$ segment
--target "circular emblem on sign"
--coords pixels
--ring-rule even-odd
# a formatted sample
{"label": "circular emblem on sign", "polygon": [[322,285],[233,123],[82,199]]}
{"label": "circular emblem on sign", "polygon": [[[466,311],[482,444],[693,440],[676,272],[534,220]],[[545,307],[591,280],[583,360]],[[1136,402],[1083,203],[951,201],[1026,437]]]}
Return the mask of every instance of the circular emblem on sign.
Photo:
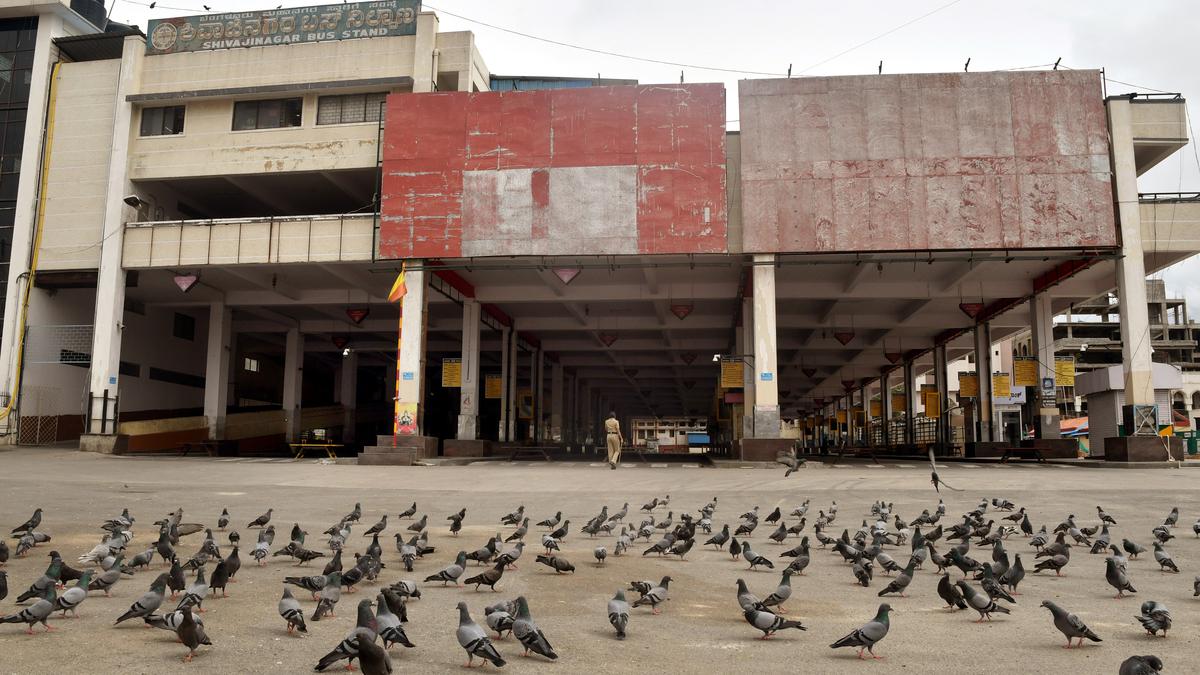
{"label": "circular emblem on sign", "polygon": [[176,45],[178,37],[178,29],[174,24],[168,23],[160,23],[153,31],[151,37],[151,43],[154,49],[161,51],[169,51]]}

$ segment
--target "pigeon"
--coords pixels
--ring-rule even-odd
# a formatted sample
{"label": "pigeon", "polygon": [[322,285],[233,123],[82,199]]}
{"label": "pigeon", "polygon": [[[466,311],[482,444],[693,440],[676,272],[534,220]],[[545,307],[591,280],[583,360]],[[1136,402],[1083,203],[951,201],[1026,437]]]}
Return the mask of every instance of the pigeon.
{"label": "pigeon", "polygon": [[227,508],[223,508],[221,513],[218,518],[217,524],[219,530],[224,531],[230,521],[230,515]]}
{"label": "pigeon", "polygon": [[1055,554],[1037,563],[1034,569],[1034,574],[1044,570],[1052,570],[1056,572],[1056,576],[1061,576],[1061,570],[1068,564],[1070,559],[1068,554]]}
{"label": "pigeon", "polygon": [[767,610],[750,608],[743,611],[743,615],[746,621],[755,628],[763,632],[762,640],[768,639],[780,630],[792,628],[804,631],[808,629],[798,621],[786,620]]}
{"label": "pigeon", "polygon": [[167,572],[168,579],[167,586],[171,593],[172,600],[177,594],[186,590],[187,586],[186,578],[183,570],[177,559],[172,561],[171,569]]}
{"label": "pigeon", "polygon": [[205,580],[203,567],[197,569],[197,573],[194,581],[186,590],[183,596],[177,606],[178,609],[195,606],[199,612],[203,613],[202,604],[208,593],[209,587]]}
{"label": "pigeon", "polygon": [[164,573],[158,576],[151,585],[149,590],[130,606],[129,610],[117,618],[114,625],[133,618],[144,618],[150,615],[160,607],[165,598],[168,575]]}
{"label": "pigeon", "polygon": [[335,617],[334,610],[341,596],[341,588],[342,584],[341,573],[333,571],[327,578],[325,586],[316,593],[318,603],[310,619],[314,623],[326,616]]}
{"label": "pigeon", "polygon": [[447,566],[438,572],[425,578],[425,582],[442,581],[444,587],[447,583],[452,582],[461,587],[458,581],[463,574],[465,569],[467,552],[463,551],[459,551],[455,562]]}
{"label": "pigeon", "polygon": [[690,537],[673,544],[668,552],[669,554],[676,555],[682,560],[695,544],[695,539]]}
{"label": "pigeon", "polygon": [[551,532],[549,536],[561,542],[566,537],[569,532],[570,523],[570,519],[566,519],[558,528]]}
{"label": "pigeon", "polygon": [[68,589],[61,595],[56,598],[53,611],[61,611],[65,617],[67,611],[71,611],[76,618],[79,616],[77,610],[87,597],[87,589],[91,579],[92,572],[90,570],[85,572],[79,580],[77,580],[76,585]]}
{"label": "pigeon", "polygon": [[607,557],[607,549],[603,546],[599,546],[594,549],[593,554],[596,560],[598,565],[603,565]]}
{"label": "pigeon", "polygon": [[63,563],[61,558],[52,558],[51,561],[43,575],[33,582],[30,587],[16,598],[16,603],[20,604],[32,598],[40,598],[44,597],[47,590],[55,587],[61,576]]}
{"label": "pigeon", "polygon": [[501,525],[515,525],[523,520],[525,507],[522,503],[517,510],[505,515],[500,520]]}
{"label": "pigeon", "polygon": [[558,656],[540,629],[531,617],[526,599],[524,595],[516,597],[517,611],[511,632],[522,644],[525,656],[532,652],[551,660],[557,660]]}
{"label": "pigeon", "polygon": [[220,560],[215,567],[209,581],[209,587],[214,593],[213,597],[217,597],[215,593],[217,589],[221,590],[221,597],[224,598],[228,597],[226,590],[227,583],[229,582],[229,569],[225,560]]}
{"label": "pigeon", "polygon": [[33,515],[24,523],[12,529],[11,534],[15,535],[35,530],[42,523],[43,513],[43,509],[39,507],[35,509]]}
{"label": "pigeon", "polygon": [[768,559],[752,551],[748,541],[743,543],[741,550],[743,558],[750,564],[750,569],[753,569],[757,566],[765,566],[770,569],[774,569],[774,564]]}
{"label": "pigeon", "polygon": [[270,521],[273,513],[273,509],[268,509],[267,512],[252,521],[247,525],[247,529],[254,527],[266,527]]}
{"label": "pigeon", "polygon": [[1193,589],[1194,588],[1194,597],[1200,597],[1200,576],[1196,576],[1194,579]]}
{"label": "pigeon", "polygon": [[[517,529],[512,532],[509,536],[504,539],[505,543],[523,540],[524,536],[527,534],[529,526],[529,519],[525,518]],[[552,534],[548,537],[556,539]]]}
{"label": "pigeon", "polygon": [[517,569],[516,562],[521,556],[525,545],[523,541],[518,541],[513,548],[503,553],[496,557],[495,561],[513,569]]}
{"label": "pigeon", "polygon": [[203,626],[195,621],[190,606],[181,607],[182,619],[176,631],[177,638],[190,650],[183,660],[189,663],[195,654],[197,648],[202,645],[212,645],[211,641],[205,632]]}
{"label": "pigeon", "polygon": [[426,528],[428,521],[428,514],[424,514],[420,519],[414,522],[407,527],[408,532],[409,531],[420,533]]}
{"label": "pigeon", "polygon": [[669,583],[673,580],[670,576],[664,576],[658,585],[648,591],[632,604],[633,607],[638,607],[646,605],[650,605],[652,609],[652,613],[657,615],[661,613],[658,606],[669,599],[668,590]]}
{"label": "pigeon", "polygon": [[1170,571],[1178,574],[1180,570],[1162,544],[1157,541],[1153,543],[1154,553],[1154,557],[1156,561],[1160,566],[1160,571]]}
{"label": "pigeon", "polygon": [[558,574],[575,571],[574,565],[564,558],[557,556],[537,555],[536,562],[549,566]]}
{"label": "pigeon", "polygon": [[877,594],[880,598],[891,593],[899,593],[901,597],[905,597],[904,592],[911,582],[914,572],[916,564],[915,559],[910,559],[907,566],[883,589]]}
{"label": "pigeon", "polygon": [[377,623],[371,609],[371,600],[363,599],[358,603],[356,625],[336,647],[320,659],[314,669],[316,671],[322,671],[337,662],[344,659],[348,661],[347,670],[352,669],[352,663],[354,659],[359,657],[359,642],[364,639],[371,641],[375,640]]}
{"label": "pigeon", "polygon": [[499,536],[490,538],[487,544],[483,547],[467,554],[466,559],[474,561],[483,564],[490,562],[497,552],[497,544]]}
{"label": "pigeon", "polygon": [[359,661],[363,675],[390,675],[393,671],[393,665],[390,657],[386,651],[386,639],[384,648],[375,643],[372,635],[369,629],[356,629]]}
{"label": "pigeon", "polygon": [[8,593],[7,573],[0,569],[0,601],[7,597]]}
{"label": "pigeon", "polygon": [[729,525],[725,524],[719,533],[709,538],[705,543],[705,545],[714,545],[719,550],[729,541],[730,537]]}
{"label": "pigeon", "polygon": [[408,509],[398,515],[398,519],[412,519],[417,511],[417,504],[415,501]]}
{"label": "pigeon", "polygon": [[744,580],[739,578],[736,582],[738,590],[736,598],[743,611],[754,609],[765,609],[765,607],[760,599],[749,590]]}
{"label": "pigeon", "polygon": [[862,659],[864,650],[868,652],[872,658],[883,658],[873,653],[873,647],[887,635],[890,627],[889,614],[892,610],[889,604],[885,603],[880,605],[874,619],[837,641],[831,644],[830,648],[853,647],[859,647],[858,658]]}
{"label": "pigeon", "polygon": [[283,594],[278,604],[278,611],[280,616],[286,621],[287,627],[287,631],[290,635],[294,629],[302,633],[308,633],[304,619],[303,612],[299,603],[292,594],[289,588],[285,585],[283,590]]}
{"label": "pigeon", "polygon": [[[146,626],[158,628],[174,632],[178,629],[183,617],[183,610],[175,610],[162,615],[152,614],[142,618]],[[200,616],[193,614],[193,620],[203,626],[203,622]]]}
{"label": "pigeon", "polygon": [[1135,655],[1130,657],[1121,663],[1118,675],[1158,675],[1162,671],[1164,667],[1163,663],[1159,657],[1152,655],[1145,655],[1139,656]]}
{"label": "pigeon", "polygon": [[1003,599],[1010,603],[1016,604],[1015,600],[1009,593],[1004,590],[1002,586],[993,573],[991,564],[985,563],[981,573],[977,578],[980,582],[981,587],[993,600],[998,599]]}
{"label": "pigeon", "polygon": [[490,661],[495,667],[503,667],[506,662],[499,654],[483,629],[472,620],[465,602],[458,602],[457,607],[459,614],[459,622],[456,634],[458,642],[468,655],[467,668],[472,667],[473,661],[477,657]]}
{"label": "pigeon", "polygon": [[363,534],[364,537],[378,534],[383,532],[387,526],[387,514],[385,513],[378,522],[366,530]]}
{"label": "pigeon", "polygon": [[938,595],[947,603],[946,608],[956,612],[959,609],[966,609],[967,605],[962,594],[958,589],[956,585],[950,581],[949,575],[942,575],[939,581],[937,588]]}
{"label": "pigeon", "polygon": [[795,456],[792,452],[780,454],[776,458],[776,462],[785,466],[787,469],[784,476],[786,478],[799,469],[806,465],[806,459]]}
{"label": "pigeon", "polygon": [[383,641],[383,646],[385,650],[393,644],[399,644],[407,648],[416,647],[408,638],[402,626],[402,618],[394,614],[390,608],[384,594],[380,592],[377,596],[376,607],[376,618],[378,634]]}
{"label": "pigeon", "polygon": [[285,577],[284,583],[294,585],[310,592],[315,600],[317,592],[323,589],[332,576],[333,572],[326,575],[316,575],[301,577]]}
{"label": "pigeon", "polygon": [[505,632],[511,632],[515,619],[509,611],[500,609],[494,606],[485,609],[485,621],[490,629],[497,633],[497,639],[502,639]]}
{"label": "pigeon", "polygon": [[625,595],[623,590],[618,589],[613,598],[609,600],[607,608],[609,621],[616,631],[617,638],[621,640],[625,639],[628,622],[631,609],[629,604],[626,600]]}
{"label": "pigeon", "polygon": [[991,622],[991,614],[998,613],[1011,614],[1010,610],[1003,606],[999,605],[985,593],[977,591],[964,580],[960,580],[955,583],[960,590],[966,602],[979,613],[980,617],[975,623],[982,622],[985,618]]}
{"label": "pigeon", "polygon": [[33,625],[40,623],[44,626],[47,632],[55,630],[47,623],[47,619],[54,610],[55,606],[56,596],[53,585],[44,591],[41,597],[29,606],[22,609],[18,613],[0,617],[0,623],[27,623],[27,634],[33,635]]}
{"label": "pigeon", "polygon": [[1170,527],[1175,527],[1177,523],[1179,516],[1179,511],[1178,507],[1173,507],[1163,523],[1163,525]]}
{"label": "pigeon", "polygon": [[1100,637],[1083,623],[1076,615],[1068,612],[1053,602],[1046,599],[1040,605],[1050,610],[1052,614],[1055,627],[1067,637],[1069,643],[1063,648],[1072,649],[1072,640],[1078,637],[1079,641],[1078,647],[1082,647],[1084,638],[1094,642],[1102,641]]}
{"label": "pigeon", "polygon": [[361,517],[362,513],[361,504],[356,502],[353,510],[341,519],[343,523],[350,522],[357,522]]}
{"label": "pigeon", "polygon": [[1136,589],[1132,586],[1124,569],[1118,566],[1111,556],[1106,559],[1106,579],[1109,584],[1117,589],[1118,593],[1115,597],[1120,598],[1125,597],[1125,592],[1136,593]]}
{"label": "pigeon", "polygon": [[1142,603],[1140,610],[1140,615],[1135,617],[1151,637],[1161,630],[1165,638],[1172,624],[1170,613],[1165,605],[1152,600]]}
{"label": "pigeon", "polygon": [[1025,576],[1025,572],[1020,554],[1016,554],[1013,564],[1004,573],[999,580],[1002,585],[1008,587],[1010,593],[1014,595],[1018,594],[1016,588]]}
{"label": "pigeon", "polygon": [[480,574],[466,579],[464,583],[468,585],[474,584],[476,592],[481,585],[488,585],[493,591],[497,591],[496,585],[502,578],[506,565],[503,561],[498,561],[496,565]]}
{"label": "pigeon", "polygon": [[[555,530],[562,521],[562,511],[557,511],[553,517],[545,519],[537,523],[537,527],[544,527],[550,530]],[[519,519],[509,524],[516,524],[522,521]]]}
{"label": "pigeon", "polygon": [[1147,551],[1144,547],[1126,538],[1122,540],[1122,548],[1132,559],[1136,559],[1140,553],[1143,553]]}
{"label": "pigeon", "polygon": [[121,556],[118,554],[116,564],[112,569],[103,572],[91,580],[88,590],[100,590],[104,592],[106,597],[111,597],[111,590],[123,577],[120,561]]}

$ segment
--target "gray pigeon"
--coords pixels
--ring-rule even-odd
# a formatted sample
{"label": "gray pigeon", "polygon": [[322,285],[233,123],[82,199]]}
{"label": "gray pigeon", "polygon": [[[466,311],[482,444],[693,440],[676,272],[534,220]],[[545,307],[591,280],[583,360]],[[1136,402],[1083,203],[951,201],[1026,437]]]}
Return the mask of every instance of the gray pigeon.
{"label": "gray pigeon", "polygon": [[0,623],[26,623],[28,627],[26,632],[32,636],[34,624],[41,623],[47,632],[55,630],[47,624],[47,619],[54,610],[56,597],[53,585],[45,591],[43,596],[29,606],[14,614],[0,617]]}
{"label": "gray pigeon", "polygon": [[384,650],[393,644],[399,644],[407,648],[416,647],[408,638],[402,626],[402,619],[394,614],[389,607],[384,594],[380,593],[377,597],[376,608],[376,620],[379,637],[383,640]]}
{"label": "gray pigeon", "polygon": [[652,613],[657,615],[661,613],[658,606],[669,599],[668,588],[669,584],[673,579],[669,576],[664,576],[658,585],[648,591],[632,604],[633,608],[648,605],[652,606]]}
{"label": "gray pigeon", "polygon": [[877,594],[879,598],[891,593],[899,593],[901,597],[906,597],[904,592],[911,582],[915,570],[916,560],[911,557],[906,567],[883,589]]}
{"label": "gray pigeon", "polygon": [[1165,638],[1172,624],[1170,613],[1165,605],[1152,600],[1143,603],[1140,608],[1141,614],[1136,618],[1151,636],[1161,630]]}
{"label": "gray pigeon", "polygon": [[743,616],[748,623],[763,632],[762,640],[768,639],[780,630],[791,628],[802,630],[808,630],[798,621],[786,620],[770,611],[750,608],[744,611]]}
{"label": "gray pigeon", "polygon": [[67,611],[71,611],[76,618],[78,618],[78,607],[87,599],[87,590],[91,579],[92,571],[89,570],[84,572],[74,586],[66,590],[56,599],[55,604],[54,611],[61,611],[65,617]]}
{"label": "gray pigeon", "polygon": [[490,629],[497,634],[497,639],[503,639],[505,632],[511,632],[515,619],[509,611],[492,606],[485,609],[485,621]]}
{"label": "gray pigeon", "polygon": [[1170,571],[1176,573],[1180,571],[1178,567],[1164,547],[1162,543],[1156,541],[1153,543],[1154,553],[1154,557],[1156,561],[1160,566],[1160,571]]}
{"label": "gray pigeon", "polygon": [[965,580],[960,580],[955,583],[961,591],[966,602],[970,606],[978,612],[980,616],[976,623],[982,622],[985,618],[991,622],[991,614],[997,612],[1007,614],[1012,613],[1009,609],[994,602],[988,594],[978,591],[967,583]]}
{"label": "gray pigeon", "polygon": [[530,651],[552,660],[557,660],[558,656],[540,629],[534,621],[529,611],[527,600],[524,596],[518,596],[516,600],[517,606],[517,611],[511,632],[521,643],[524,648],[524,655],[528,656]]}
{"label": "gray pigeon", "polygon": [[617,638],[623,640],[626,636],[626,629],[628,624],[630,612],[630,606],[625,597],[623,590],[618,590],[613,598],[608,601],[608,614],[609,620],[616,631]]}
{"label": "gray pigeon", "polygon": [[858,658],[862,659],[864,650],[868,651],[872,658],[883,658],[873,653],[873,647],[887,635],[890,627],[889,614],[892,610],[889,604],[885,603],[880,605],[874,619],[837,641],[831,644],[830,648],[853,647],[859,647]]}
{"label": "gray pigeon", "polygon": [[1118,593],[1115,597],[1120,598],[1125,597],[1125,592],[1136,593],[1136,589],[1132,586],[1124,569],[1118,566],[1111,556],[1106,559],[1106,579],[1109,584],[1117,589]]}
{"label": "gray pigeon", "polygon": [[456,633],[458,642],[468,655],[467,668],[472,667],[473,661],[476,657],[489,661],[497,667],[503,667],[506,662],[500,655],[491,642],[483,628],[471,619],[466,602],[458,602],[457,607],[459,614],[459,623]]}
{"label": "gray pigeon", "polygon": [[774,591],[762,600],[762,607],[758,609],[773,607],[777,608],[775,613],[786,614],[787,612],[783,605],[791,596],[792,590],[790,579],[792,572],[789,568],[783,570],[780,583]]}
{"label": "gray pigeon", "polygon": [[1152,655],[1135,656],[1130,657],[1121,663],[1119,671],[1119,675],[1158,675],[1164,668],[1162,661],[1159,657]]}
{"label": "gray pigeon", "polygon": [[369,629],[356,629],[359,661],[363,675],[390,675],[393,671],[393,665],[389,656],[385,649],[376,644]]}
{"label": "gray pigeon", "polygon": [[765,609],[761,600],[749,590],[744,580],[740,578],[736,580],[738,590],[737,595],[737,600],[741,608],[745,611],[753,609]]}
{"label": "gray pigeon", "polygon": [[131,605],[129,609],[117,619],[114,625],[133,618],[145,618],[158,609],[164,600],[168,576],[164,573],[158,576],[152,583],[149,591]]}
{"label": "gray pigeon", "polygon": [[424,580],[428,582],[442,581],[444,586],[449,582],[453,582],[460,587],[458,580],[463,574],[465,569],[467,552],[463,551],[459,551],[456,558],[456,561],[434,574],[429,576]]}
{"label": "gray pigeon", "polygon": [[284,618],[287,624],[287,631],[290,635],[294,629],[302,633],[308,633],[304,619],[303,612],[299,603],[294,597],[287,586],[284,586],[283,594],[278,604],[278,611],[281,617]]}
{"label": "gray pigeon", "polygon": [[1100,637],[1089,628],[1075,615],[1068,612],[1053,602],[1048,600],[1042,602],[1041,606],[1045,607],[1051,611],[1055,627],[1067,637],[1068,643],[1065,648],[1070,649],[1072,645],[1072,640],[1078,637],[1079,641],[1078,647],[1082,647],[1084,638],[1096,642],[1102,641]]}

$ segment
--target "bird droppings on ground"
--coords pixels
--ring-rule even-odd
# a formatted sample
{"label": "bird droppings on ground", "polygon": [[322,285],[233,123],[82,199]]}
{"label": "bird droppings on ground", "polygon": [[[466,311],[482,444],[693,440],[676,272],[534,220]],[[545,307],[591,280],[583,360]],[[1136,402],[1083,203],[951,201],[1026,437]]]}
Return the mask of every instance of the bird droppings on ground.
{"label": "bird droppings on ground", "polygon": [[[978,609],[948,611],[936,590],[939,577],[931,553],[912,573],[903,594],[877,595],[903,577],[912,553],[918,517],[936,512],[939,495],[928,486],[928,469],[887,466],[887,472],[800,472],[782,480],[782,471],[609,471],[575,466],[469,466],[422,469],[316,465],[312,463],[229,463],[200,458],[130,462],[72,452],[21,449],[2,453],[0,520],[8,529],[24,523],[36,505],[46,509],[35,530],[51,536],[16,557],[20,537],[6,540],[12,551],[4,566],[9,597],[0,599],[0,616],[34,606],[13,602],[46,571],[51,549],[77,570],[115,565],[101,549],[99,524],[129,508],[134,519],[123,563],[157,544],[160,520],[181,507],[178,529],[200,528],[172,545],[181,564],[201,558],[204,527],[214,527],[223,507],[232,515],[226,531],[213,530],[214,547],[203,564],[205,584],[212,588],[219,555],[229,559],[229,532],[239,531],[241,564],[224,598],[208,589],[195,612],[213,645],[198,644],[191,664],[172,631],[141,629],[136,619],[111,624],[144,596],[156,576],[169,571],[158,558],[111,587],[112,598],[94,590],[77,606],[81,619],[48,618],[55,632],[24,636],[24,623],[0,625],[4,672],[61,673],[57,653],[88,653],[89,668],[128,672],[305,672],[355,639],[362,601],[367,601],[379,634],[388,631],[382,591],[412,579],[421,598],[395,601],[409,616],[397,626],[415,646],[388,648],[394,669],[461,673],[466,657],[458,632],[460,600],[509,671],[624,672],[730,671],[851,673],[943,670],[952,661],[956,673],[1058,672],[1113,673],[1132,655],[1157,655],[1168,672],[1184,672],[1199,645],[1200,599],[1193,596],[1193,581],[1200,566],[1195,487],[1166,479],[1182,472],[1055,470],[1043,467],[939,468],[942,476],[965,493],[942,494],[947,513],[921,528],[923,537],[943,528],[933,550],[947,562],[950,581],[964,579],[983,602],[1010,610],[982,620]],[[455,564],[459,551],[479,553],[496,534],[507,539],[517,527],[498,522],[520,505],[535,524],[561,511],[570,524],[553,554],[576,563],[575,573],[558,574],[533,560],[550,528],[531,525],[525,538],[530,549],[502,574],[498,591],[423,580]],[[291,585],[308,632],[290,634],[278,610],[284,577],[320,577],[332,558],[331,541],[343,548],[342,574],[351,574],[374,540],[362,534],[388,514],[379,542],[384,568],[324,599],[334,615],[310,620],[319,604],[308,591]],[[1013,604],[991,595],[975,571],[984,563],[1011,568],[1019,553],[1026,573]],[[622,588],[632,606],[639,598],[629,581],[646,579],[651,589],[670,576],[662,601],[624,609],[626,638],[618,641],[611,619],[615,591]],[[750,569],[746,559],[704,542],[726,525],[775,569]],[[1064,650],[1067,632],[1057,627],[1043,600],[1050,600],[1103,640]],[[424,516],[431,552],[414,558],[408,573],[392,535],[419,536],[406,528]],[[510,604],[513,633],[497,638],[487,607],[527,598],[528,619]],[[263,527],[245,525],[269,509],[276,534],[261,568],[252,555]],[[1105,558],[1121,555],[1133,594],[1121,600],[1106,575]],[[672,513],[669,528],[651,526],[623,555],[614,554],[623,524],[661,523]],[[1005,520],[1025,506],[1034,534],[1044,526],[1047,555],[1039,558],[1018,521]],[[790,592],[781,592],[783,575],[805,535],[811,541],[804,573],[790,576]],[[585,529],[605,505],[610,516],[630,502],[626,518],[593,537]],[[271,556],[288,545],[294,523],[306,531],[301,548],[321,556],[297,566],[299,551]],[[972,510],[969,550],[955,558],[947,540]],[[1058,554],[1055,529],[1060,525],[1068,559],[1060,576],[1033,568]],[[685,513],[696,527],[696,545],[683,551],[667,535],[690,533]],[[1181,573],[1162,572],[1153,544],[1166,536],[1162,548]],[[1116,550],[1088,551],[1104,536],[1101,514],[1117,521],[1106,534]],[[556,658],[520,655],[541,635]],[[735,530],[757,506],[762,522],[748,537]],[[742,578],[760,606],[740,607],[736,579]],[[462,568],[463,579],[493,569],[471,557]],[[796,526],[806,524],[777,544],[768,537],[781,525]],[[460,534],[452,537],[447,517],[465,508]],[[1175,505],[1181,508],[1176,525],[1154,532]],[[641,555],[655,543],[684,554]],[[713,498],[711,535],[698,526]],[[1147,550],[1136,557],[1123,548],[1126,537]],[[174,610],[182,594],[163,601],[157,615]],[[880,606],[892,606],[880,640]],[[608,549],[604,565],[593,563],[596,546]],[[984,543],[999,540],[1008,563]],[[197,589],[196,571],[187,571],[184,586]],[[880,546],[868,569],[863,551]],[[1164,639],[1159,623],[1167,616],[1172,625]],[[513,550],[509,541],[484,557]],[[416,501],[413,517],[397,518]],[[639,510],[654,499],[669,503]]]}

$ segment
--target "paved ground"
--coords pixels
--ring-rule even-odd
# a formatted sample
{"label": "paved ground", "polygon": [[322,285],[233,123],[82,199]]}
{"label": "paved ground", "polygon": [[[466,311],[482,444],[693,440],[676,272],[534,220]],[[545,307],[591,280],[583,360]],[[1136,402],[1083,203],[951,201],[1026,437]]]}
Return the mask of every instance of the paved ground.
{"label": "paved ground", "polygon": [[[593,541],[572,532],[562,551],[579,568],[574,576],[556,576],[526,554],[518,571],[505,574],[501,593],[429,586],[411,607],[408,632],[417,649],[392,651],[398,669],[419,668],[426,672],[460,672],[464,654],[455,641],[456,601],[465,600],[479,619],[486,604],[525,593],[535,617],[562,656],[557,663],[521,658],[514,638],[497,643],[513,672],[734,672],[796,672],[1115,673],[1122,659],[1133,654],[1158,654],[1170,673],[1189,673],[1199,646],[1200,598],[1192,598],[1192,579],[1200,570],[1200,542],[1190,530],[1200,512],[1199,472],[1184,470],[1103,470],[1068,467],[981,467],[967,464],[940,469],[945,481],[965,491],[945,494],[951,515],[967,512],[982,496],[1007,498],[1030,508],[1035,525],[1056,524],[1071,512],[1093,525],[1098,502],[1121,523],[1112,533],[1149,544],[1149,531],[1175,504],[1182,508],[1178,538],[1169,547],[1184,573],[1161,575],[1150,555],[1130,563],[1136,599],[1116,600],[1103,578],[1104,560],[1077,549],[1063,579],[1030,574],[1011,616],[976,625],[974,612],[946,613],[935,593],[936,577],[930,566],[916,576],[908,598],[893,598],[893,630],[880,647],[884,662],[859,663],[851,650],[830,650],[827,645],[872,617],[885,579],[868,589],[853,585],[851,571],[828,552],[816,551],[807,576],[795,579],[790,611],[810,627],[763,643],[743,620],[734,599],[735,579],[743,576],[757,594],[766,596],[780,579],[773,571],[751,572],[723,552],[695,548],[684,562],[628,555],[599,568],[592,564]],[[423,577],[447,563],[459,548],[475,549],[497,530],[497,518],[522,503],[536,520],[563,509],[576,527],[606,504],[614,510],[627,500],[636,508],[654,496],[671,495],[671,508],[692,510],[719,496],[716,523],[732,522],[750,507],[790,509],[809,497],[815,510],[839,502],[836,530],[857,528],[875,498],[890,500],[906,520],[937,504],[925,470],[915,463],[874,467],[854,463],[836,468],[813,466],[784,481],[782,471],[681,468],[606,470],[584,464],[541,466],[500,464],[432,468],[335,466],[310,461],[115,458],[66,451],[22,449],[0,453],[0,525],[8,529],[24,521],[36,505],[47,509],[43,528],[55,540],[6,565],[11,593],[0,609],[14,611],[13,599],[42,572],[51,546],[72,561],[98,540],[97,523],[128,506],[139,522],[131,551],[150,546],[156,536],[149,522],[182,505],[186,521],[213,523],[222,506],[229,508],[246,542],[256,537],[244,524],[271,506],[283,538],[293,522],[319,533],[361,500],[365,511],[359,532],[385,511],[394,515],[415,500],[434,525],[430,536],[439,551],[405,576],[393,547],[386,546],[384,582]],[[206,626],[216,646],[203,649],[191,666],[179,662],[185,651],[167,632],[111,622],[146,589],[156,569],[118,584],[111,599],[95,594],[82,606],[82,620],[55,619],[56,632],[27,638],[19,625],[0,625],[0,673],[83,672],[141,672],[291,673],[308,671],[352,627],[356,602],[376,589],[343,596],[335,618],[312,625],[306,638],[289,637],[275,610],[283,576],[297,571],[278,557],[267,568],[244,566],[229,598],[207,600]],[[615,642],[605,616],[606,598],[633,579],[655,579],[672,575],[671,600],[660,617],[635,609],[628,641]],[[1105,641],[1067,652],[1039,601],[1050,598],[1077,612]],[[1156,599],[1171,608],[1177,629],[1167,639],[1147,637],[1132,617],[1143,600]],[[465,506],[469,511],[462,538],[447,535],[443,517]],[[782,548],[767,541],[763,525],[752,539],[756,550],[774,558]],[[1025,540],[1016,535],[1006,545],[1033,569],[1033,555]],[[192,535],[179,548],[191,554],[201,535]]]}

